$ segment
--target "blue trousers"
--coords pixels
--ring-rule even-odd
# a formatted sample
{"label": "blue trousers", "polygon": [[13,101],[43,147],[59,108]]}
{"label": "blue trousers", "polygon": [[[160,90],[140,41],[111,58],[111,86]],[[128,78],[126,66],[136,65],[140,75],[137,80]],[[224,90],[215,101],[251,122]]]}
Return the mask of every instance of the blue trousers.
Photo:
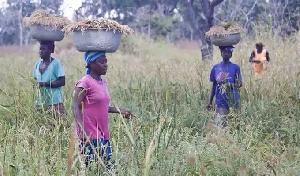
{"label": "blue trousers", "polygon": [[82,142],[80,145],[81,153],[85,155],[85,161],[86,167],[90,163],[94,161],[97,161],[99,157],[100,158],[106,163],[111,159],[112,153],[112,149],[111,144],[109,140],[105,140],[102,138],[98,139],[94,139],[89,142]]}

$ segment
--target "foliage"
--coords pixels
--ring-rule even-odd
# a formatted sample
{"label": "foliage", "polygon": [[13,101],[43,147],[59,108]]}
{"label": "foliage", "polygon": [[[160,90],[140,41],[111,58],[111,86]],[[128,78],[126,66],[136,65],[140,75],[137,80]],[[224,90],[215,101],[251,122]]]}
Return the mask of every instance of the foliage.
{"label": "foliage", "polygon": [[[205,33],[213,26],[224,22],[233,21],[241,25],[248,35],[255,37],[254,25],[259,24],[271,26],[273,31],[282,37],[293,35],[299,31],[299,23],[300,15],[299,1],[295,0],[272,0],[268,1],[250,0],[246,1],[238,0],[216,0],[212,1],[206,0],[202,1],[196,0],[192,1],[188,0],[156,0],[152,1],[146,0],[105,0],[101,1],[91,0],[85,0],[80,8],[75,10],[75,20],[79,20],[87,18],[96,18],[105,17],[116,21],[121,24],[129,25],[137,32],[146,34],[150,37],[157,39],[164,38],[169,42],[175,42],[181,39],[198,40],[200,45],[205,45]],[[29,45],[30,39],[28,29],[23,29],[19,19],[29,16],[35,9],[42,9],[46,10],[52,14],[62,14],[60,8],[62,1],[57,1],[49,0],[36,2],[29,0],[22,1],[18,0],[7,0],[8,8],[0,8],[0,45],[13,44],[22,44]],[[218,2],[219,4],[211,8],[213,2]],[[202,52],[208,52],[206,49],[201,47]]]}

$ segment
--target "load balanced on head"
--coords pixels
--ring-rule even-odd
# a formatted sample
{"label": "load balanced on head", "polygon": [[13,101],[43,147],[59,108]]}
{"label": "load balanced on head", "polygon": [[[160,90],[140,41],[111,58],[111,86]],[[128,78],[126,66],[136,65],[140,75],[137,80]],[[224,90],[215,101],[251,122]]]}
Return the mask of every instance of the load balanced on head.
{"label": "load balanced on head", "polygon": [[234,22],[230,22],[228,23],[223,23],[219,25],[216,25],[210,28],[210,30],[205,34],[207,39],[209,39],[214,45],[219,46],[231,46],[235,45],[240,42],[241,37],[240,33],[243,31],[242,27],[237,24],[233,23]]}
{"label": "load balanced on head", "polygon": [[72,23],[66,26],[63,31],[67,33],[73,32],[73,41],[77,50],[82,52],[91,51],[97,51],[111,53],[115,52],[119,47],[120,43],[121,35],[122,34],[126,36],[133,33],[133,30],[126,25],[121,25],[116,21],[104,18],[96,19],[89,20],[91,19],[84,20],[77,22]]}
{"label": "load balanced on head", "polygon": [[62,16],[58,15],[53,15],[48,12],[44,10],[37,10],[32,13],[30,17],[24,17],[23,21],[24,25],[30,27],[30,35],[31,35],[33,39],[35,39],[39,41],[61,41],[64,37],[64,33],[62,30],[66,25],[70,23],[70,21],[66,18]]}

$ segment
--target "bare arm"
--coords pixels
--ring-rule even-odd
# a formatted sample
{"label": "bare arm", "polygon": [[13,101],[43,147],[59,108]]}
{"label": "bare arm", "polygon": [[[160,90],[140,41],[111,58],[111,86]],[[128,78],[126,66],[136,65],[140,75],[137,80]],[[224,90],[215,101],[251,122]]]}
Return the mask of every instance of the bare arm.
{"label": "bare arm", "polygon": [[76,87],[74,91],[74,112],[75,118],[77,121],[81,123],[83,118],[82,107],[82,103],[86,96],[86,91],[82,88]]}
{"label": "bare arm", "polygon": [[109,106],[109,108],[108,112],[111,113],[120,113],[120,112],[117,107],[115,107]]}
{"label": "bare arm", "polygon": [[260,63],[261,61],[254,59],[255,55],[255,52],[253,51],[250,56],[249,58],[249,62],[256,63]]}
{"label": "bare arm", "polygon": [[237,69],[235,77],[234,88],[238,89],[242,87],[242,75],[240,69],[240,67],[237,67]]}
{"label": "bare arm", "polygon": [[269,63],[270,61],[269,52],[267,50],[266,52],[266,59]]}
{"label": "bare arm", "polygon": [[249,62],[253,62],[254,55],[254,51],[253,51],[250,56],[249,58]]}
{"label": "bare arm", "polygon": [[129,117],[133,116],[132,112],[124,108],[120,107],[115,107],[109,106],[108,112],[111,113],[120,113],[126,118],[131,118]]}
{"label": "bare arm", "polygon": [[208,104],[207,107],[208,110],[211,110],[212,106],[213,99],[215,95],[216,84],[217,86],[216,82],[213,82],[211,89],[211,91]]}
{"label": "bare arm", "polygon": [[39,82],[40,87],[50,87],[54,88],[61,87],[65,85],[65,76],[61,76],[63,77],[60,77],[56,80],[52,82]]}

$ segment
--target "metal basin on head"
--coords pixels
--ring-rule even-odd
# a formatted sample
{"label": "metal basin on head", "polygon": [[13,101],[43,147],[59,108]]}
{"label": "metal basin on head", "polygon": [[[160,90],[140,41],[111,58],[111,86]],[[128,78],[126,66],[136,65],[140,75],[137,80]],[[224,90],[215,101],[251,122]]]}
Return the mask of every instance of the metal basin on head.
{"label": "metal basin on head", "polygon": [[30,34],[34,40],[35,39],[41,41],[61,41],[64,37],[64,33],[60,30],[63,28],[58,28],[56,29],[54,28],[41,25],[33,25],[31,26],[30,27]]}
{"label": "metal basin on head", "polygon": [[73,34],[73,39],[75,46],[77,50],[82,52],[91,51],[104,51],[110,53],[116,52],[119,47],[121,38],[121,33],[116,31],[99,29],[88,29],[84,31],[74,31]]}
{"label": "metal basin on head", "polygon": [[210,37],[210,41],[215,45],[218,46],[228,46],[235,45],[239,42],[241,38],[240,33],[233,33],[228,35],[222,36],[214,36]]}

